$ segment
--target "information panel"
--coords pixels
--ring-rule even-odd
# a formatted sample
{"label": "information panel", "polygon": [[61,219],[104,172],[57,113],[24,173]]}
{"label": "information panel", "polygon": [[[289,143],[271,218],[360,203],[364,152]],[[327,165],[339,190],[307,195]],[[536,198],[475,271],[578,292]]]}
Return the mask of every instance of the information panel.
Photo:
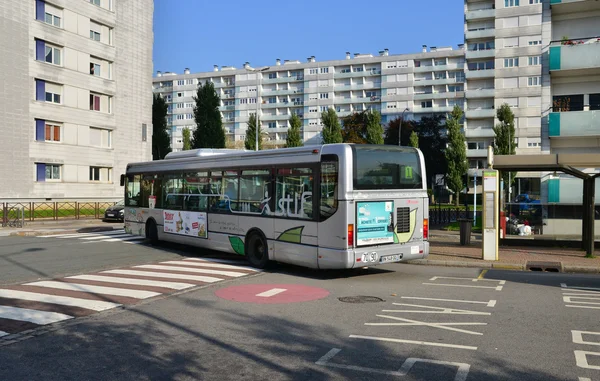
{"label": "information panel", "polygon": [[357,222],[356,220],[357,231],[356,246],[362,246],[390,243],[394,243],[394,230],[393,219],[394,201],[379,201],[377,202],[357,202]]}
{"label": "information panel", "polygon": [[207,214],[204,212],[199,212],[177,211],[163,210],[164,224],[164,232],[181,235],[194,237],[207,238]]}

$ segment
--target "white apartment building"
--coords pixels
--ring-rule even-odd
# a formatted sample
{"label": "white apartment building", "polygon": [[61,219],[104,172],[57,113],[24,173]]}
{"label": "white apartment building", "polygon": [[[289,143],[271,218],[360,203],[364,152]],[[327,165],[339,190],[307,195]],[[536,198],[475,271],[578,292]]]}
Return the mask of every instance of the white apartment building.
{"label": "white apartment building", "polygon": [[4,0],[0,6],[0,38],[5,51],[1,60],[0,81],[5,91],[0,92],[0,114],[3,120],[0,130],[3,136],[0,154],[0,199],[36,200],[43,199],[120,199],[124,193],[118,182],[128,163],[151,159],[151,116],[152,96],[147,90],[152,86],[153,0]]}
{"label": "white apartment building", "polygon": [[193,113],[195,92],[198,85],[212,81],[221,99],[221,111],[227,138],[238,146],[243,146],[249,116],[258,110],[263,130],[268,133],[268,144],[277,146],[285,143],[291,114],[299,114],[303,119],[303,137],[305,144],[320,144],[322,127],[320,119],[321,112],[333,107],[340,117],[369,109],[378,110],[382,115],[382,123],[386,123],[396,117],[403,115],[405,119],[418,119],[435,114],[446,115],[456,105],[463,106],[464,94],[464,53],[461,45],[459,49],[430,47],[424,46],[422,52],[414,54],[390,55],[388,49],[381,51],[379,55],[346,53],[345,59],[319,62],[313,55],[304,62],[277,59],[274,65],[256,73],[247,62],[241,68],[214,66],[213,72],[191,73],[188,68],[181,74],[159,72],[153,80],[154,92],[162,95],[168,103],[168,124],[171,130],[173,151],[181,150],[183,144],[181,132],[185,127],[195,129]]}

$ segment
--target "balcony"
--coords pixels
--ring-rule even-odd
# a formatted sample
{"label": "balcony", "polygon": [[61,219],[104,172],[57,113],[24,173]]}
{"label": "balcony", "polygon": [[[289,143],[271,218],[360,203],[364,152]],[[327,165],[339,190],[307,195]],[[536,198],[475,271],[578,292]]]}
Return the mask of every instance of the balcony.
{"label": "balcony", "polygon": [[491,127],[489,128],[480,127],[478,128],[467,128],[465,131],[465,137],[470,138],[491,138],[495,137],[495,133]]}
{"label": "balcony", "polygon": [[476,109],[467,109],[465,115],[466,113],[466,118],[473,119],[494,118],[496,113],[495,109],[494,108],[482,109],[484,108],[480,108]]}
{"label": "balcony", "polygon": [[485,69],[483,70],[467,70],[465,73],[465,77],[468,79],[492,78],[496,77],[495,76],[495,70],[493,69]]}
{"label": "balcony", "polygon": [[453,106],[435,106],[433,107],[415,107],[412,112],[415,114],[418,113],[447,113],[452,112],[453,108]]}
{"label": "balcony", "polygon": [[466,59],[470,60],[471,59],[476,59],[491,58],[495,57],[495,49],[487,49],[483,50],[467,50],[465,55]]}
{"label": "balcony", "polygon": [[553,16],[559,14],[579,12],[580,13],[596,11],[600,10],[600,3],[596,1],[576,0],[550,0],[552,14]]}
{"label": "balcony", "polygon": [[223,106],[220,106],[219,109],[221,111],[235,110],[235,105],[227,105]]}
{"label": "balcony", "polygon": [[466,90],[466,97],[467,99],[488,98],[493,98],[495,95],[495,91],[494,87],[489,89],[470,89]]}
{"label": "balcony", "polygon": [[596,74],[600,73],[600,37],[595,37],[578,40],[571,40],[561,45],[550,47],[549,56],[549,64],[552,75],[557,75],[568,74],[568,71],[578,71],[578,74]]}
{"label": "balcony", "polygon": [[468,21],[472,21],[488,19],[494,19],[495,17],[495,9],[493,8],[489,8],[487,9],[482,9],[471,11],[467,11],[465,15],[466,20]]}
{"label": "balcony", "polygon": [[553,112],[549,114],[549,135],[551,138],[566,137],[579,137],[600,136],[600,110],[594,110],[592,111],[580,111],[558,112]]}
{"label": "balcony", "polygon": [[478,39],[489,38],[495,37],[495,28],[484,28],[480,29],[468,30],[465,35],[466,40],[474,39]]}
{"label": "balcony", "polygon": [[483,158],[487,157],[487,149],[468,149],[466,152],[467,158]]}
{"label": "balcony", "polygon": [[334,78],[345,78],[358,77],[362,77],[371,75],[370,72],[366,71],[360,71],[358,72],[348,72],[340,73],[342,72],[337,72],[334,74]]}

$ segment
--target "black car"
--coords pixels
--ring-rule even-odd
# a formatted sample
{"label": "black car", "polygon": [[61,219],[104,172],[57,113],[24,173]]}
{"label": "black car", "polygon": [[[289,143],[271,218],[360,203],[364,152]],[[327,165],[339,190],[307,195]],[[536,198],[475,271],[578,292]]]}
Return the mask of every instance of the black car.
{"label": "black car", "polygon": [[119,221],[123,222],[124,220],[124,210],[125,206],[122,202],[118,202],[118,203],[106,209],[103,220],[106,221]]}

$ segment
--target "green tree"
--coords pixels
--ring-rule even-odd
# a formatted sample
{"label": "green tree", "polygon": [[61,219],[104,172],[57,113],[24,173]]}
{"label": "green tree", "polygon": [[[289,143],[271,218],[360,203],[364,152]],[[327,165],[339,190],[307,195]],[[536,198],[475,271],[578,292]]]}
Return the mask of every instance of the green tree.
{"label": "green tree", "polygon": [[381,124],[381,114],[376,110],[370,110],[365,115],[366,119],[366,123],[365,130],[366,140],[368,144],[384,144],[383,132],[383,128]]}
{"label": "green tree", "polygon": [[290,148],[293,147],[300,147],[304,145],[301,138],[301,127],[302,121],[297,114],[292,114],[290,121],[290,127],[288,130],[286,142],[286,147]]}
{"label": "green tree", "polygon": [[347,143],[362,144],[367,144],[366,127],[367,121],[366,112],[356,112],[348,116],[343,118],[343,125],[342,134],[343,142]]}
{"label": "green tree", "polygon": [[160,95],[156,94],[153,98],[152,115],[153,130],[152,133],[152,150],[153,160],[159,160],[164,158],[171,151],[170,144],[170,137],[168,132],[167,119],[166,119],[168,107],[164,99]]}
{"label": "green tree", "polygon": [[416,132],[414,130],[411,132],[409,145],[412,147],[417,148],[419,148],[419,138]]}
{"label": "green tree", "polygon": [[194,108],[194,118],[197,126],[193,133],[192,144],[192,148],[225,148],[226,142],[225,132],[223,128],[221,114],[219,110],[220,103],[220,98],[216,91],[212,82],[208,81],[203,85],[200,85],[194,98],[196,104]]}
{"label": "green tree", "polygon": [[445,153],[448,140],[447,138],[446,127],[442,122],[442,116],[437,115],[432,117],[422,117],[419,121],[414,124],[414,130],[417,134],[419,139],[419,146],[424,155],[426,170],[428,178],[428,184],[432,184],[436,174],[446,175],[447,171],[447,163]]}
{"label": "green tree", "polygon": [[[256,143],[257,119],[255,113],[251,114],[248,122],[248,126],[246,131],[245,144],[245,149],[255,151]],[[263,150],[263,133],[261,125],[260,118],[258,118],[258,150]]]}
{"label": "green tree", "polygon": [[321,121],[323,125],[322,132],[322,138],[323,144],[343,143],[340,121],[334,109],[330,108],[326,111],[323,111],[321,115]]}
{"label": "green tree", "polygon": [[408,120],[403,120],[400,116],[391,120],[388,124],[385,133],[384,140],[384,144],[391,145],[404,145],[399,143],[398,134],[399,129],[402,135],[402,142],[406,142],[412,132],[415,128],[414,123]]}
{"label": "green tree", "polygon": [[446,126],[448,138],[448,145],[445,154],[448,168],[447,179],[448,187],[455,193],[455,205],[459,206],[459,195],[463,185],[462,177],[467,171],[468,167],[466,157],[465,137],[461,131],[461,122],[463,115],[462,109],[458,106],[454,106],[454,108],[446,122]]}
{"label": "green tree", "polygon": [[188,150],[192,149],[191,138],[191,133],[189,129],[190,128],[185,127],[187,128],[183,128],[182,132],[183,140],[183,150]]}
{"label": "green tree", "polygon": [[[505,103],[497,110],[497,117],[499,122],[493,129],[495,136],[493,144],[494,155],[512,155],[516,154],[515,132],[514,115],[509,105]],[[511,172],[502,172],[502,178],[504,182],[504,190],[508,196],[508,191],[514,180]],[[505,200],[509,200],[509,198],[505,198]]]}

